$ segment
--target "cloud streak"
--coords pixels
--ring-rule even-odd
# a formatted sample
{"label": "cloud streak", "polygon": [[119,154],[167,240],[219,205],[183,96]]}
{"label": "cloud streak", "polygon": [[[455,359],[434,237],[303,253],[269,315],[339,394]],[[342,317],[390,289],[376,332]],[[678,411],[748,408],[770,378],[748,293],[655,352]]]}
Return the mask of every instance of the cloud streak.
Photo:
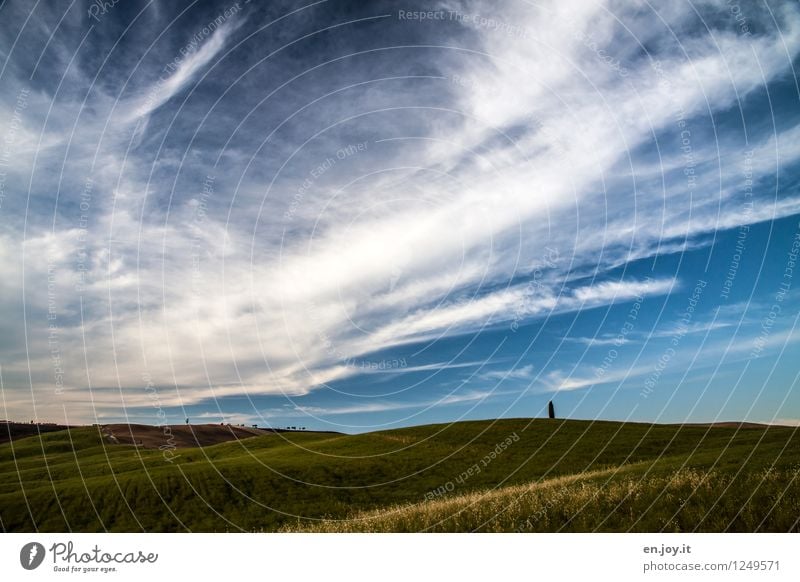
{"label": "cloud streak", "polygon": [[[787,76],[800,49],[800,11],[790,4],[776,9],[777,31],[766,13],[751,14],[756,33],[746,38],[724,21],[706,29],[689,3],[670,6],[645,19],[640,7],[608,2],[554,2],[498,8],[490,2],[442,2],[440,8],[465,16],[434,28],[382,16],[384,5],[334,17],[323,34],[313,7],[272,27],[278,8],[238,10],[198,37],[215,15],[189,16],[171,36],[136,27],[94,34],[106,60],[81,51],[68,71],[66,47],[58,52],[59,74],[97,82],[85,94],[42,81],[32,94],[5,184],[28,193],[28,202],[6,200],[0,244],[0,309],[9,315],[0,331],[19,340],[3,344],[2,360],[14,410],[27,410],[35,398],[46,411],[53,388],[51,321],[57,326],[57,350],[64,369],[64,396],[51,410],[64,406],[81,418],[148,406],[143,377],[157,383],[164,406],[214,406],[218,400],[272,396],[304,397],[363,374],[351,361],[433,350],[434,357],[379,372],[389,375],[480,367],[480,357],[453,364],[430,347],[450,341],[649,298],[665,301],[685,287],[679,270],[636,271],[636,263],[709,246],[709,234],[800,213],[800,196],[769,190],[776,163],[788,171],[800,160],[796,119],[770,132],[756,127],[743,145],[731,121],[712,123]],[[9,114],[16,89],[30,82],[25,55],[13,54],[0,113]],[[390,403],[332,407],[325,414],[355,414],[423,406]],[[480,379],[528,381],[535,369],[527,364],[516,371],[485,371]],[[746,151],[754,191],[752,209],[743,206],[743,162]],[[577,391],[591,380],[549,376],[548,386]],[[597,348],[611,341],[581,331],[573,340]],[[515,28],[484,26],[470,15],[491,15]],[[46,39],[31,31],[24,36],[29,50],[40,49]],[[88,203],[79,197],[89,178],[94,187]],[[709,2],[701,10],[718,10],[726,4]],[[91,386],[95,411],[84,405]]]}

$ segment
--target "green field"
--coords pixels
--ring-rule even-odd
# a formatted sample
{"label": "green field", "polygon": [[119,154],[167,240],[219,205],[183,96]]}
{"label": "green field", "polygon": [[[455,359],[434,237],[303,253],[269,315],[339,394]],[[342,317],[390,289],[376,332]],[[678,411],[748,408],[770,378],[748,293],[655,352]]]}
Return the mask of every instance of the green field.
{"label": "green field", "polygon": [[794,427],[736,428],[554,420],[511,419],[426,426],[356,435],[301,433],[272,434],[208,447],[180,450],[172,463],[158,451],[106,443],[94,426],[52,433],[0,445],[0,524],[4,531],[609,531],[798,531],[800,514],[800,437]]}

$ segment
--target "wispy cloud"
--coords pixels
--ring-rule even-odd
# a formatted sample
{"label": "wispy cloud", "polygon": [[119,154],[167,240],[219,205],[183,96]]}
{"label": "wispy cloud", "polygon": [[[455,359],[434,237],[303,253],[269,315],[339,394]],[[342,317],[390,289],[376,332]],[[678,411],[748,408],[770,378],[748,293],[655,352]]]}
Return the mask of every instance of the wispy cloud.
{"label": "wispy cloud", "polygon": [[563,341],[582,344],[591,347],[622,346],[632,341],[627,337],[604,336],[602,337],[565,337],[561,339]]}
{"label": "wispy cloud", "polygon": [[145,88],[142,95],[120,105],[120,109],[125,116],[124,120],[129,123],[140,120],[145,120],[154,112],[189,86],[190,82],[196,78],[222,50],[233,33],[243,24],[244,19],[233,19],[224,21],[211,35],[207,40],[191,39],[181,50],[180,56],[176,57],[177,65],[170,63],[155,83]]}
{"label": "wispy cloud", "polygon": [[[359,22],[385,13],[363,5],[351,24],[322,35],[314,7],[264,30],[276,6],[233,16],[196,43],[199,15],[169,33],[135,27],[111,43],[99,27],[76,54],[79,31],[65,22],[37,75],[20,123],[3,187],[28,196],[2,200],[3,228],[0,239],[0,330],[11,403],[20,410],[65,406],[88,419],[87,394],[101,412],[148,406],[147,381],[157,386],[164,406],[190,406],[230,397],[304,396],[364,372],[347,362],[399,348],[646,298],[665,297],[682,289],[682,274],[665,269],[650,276],[627,267],[644,259],[702,248],[706,234],[800,212],[796,193],[755,189],[752,212],[741,204],[743,144],[727,126],[710,126],[707,118],[758,98],[765,86],[785,78],[800,51],[800,10],[791,4],[751,15],[757,32],[745,39],[717,17],[700,26],[696,10],[725,13],[724,4],[673,5],[645,19],[640,5],[554,1],[535,6],[453,1],[441,5],[464,14],[490,15],[523,31],[535,31],[535,39],[460,19],[432,29],[390,18]],[[800,161],[799,127],[789,120],[775,131],[753,128],[747,147],[755,185]],[[4,76],[0,120],[11,119],[19,89],[31,85],[28,54],[15,52]],[[385,375],[481,367],[479,356],[456,364],[438,355],[380,372]],[[65,387],[63,398],[54,401],[49,310],[54,305]],[[547,381],[554,390],[576,390],[598,380],[553,376]],[[488,371],[482,378],[528,380],[535,371],[527,365],[513,371]],[[48,41],[37,28],[23,38],[26,53],[42,51]],[[596,348],[613,342],[583,329],[573,340]],[[20,23],[18,10],[1,24],[5,40]],[[369,404],[375,410],[425,406],[426,402]],[[625,66],[625,77],[601,59],[598,48]],[[679,136],[691,129],[691,167]],[[172,20],[163,7],[152,15],[164,27]],[[327,414],[370,409],[333,406]],[[720,330],[697,323],[689,333]],[[174,115],[167,127],[154,120]]]}
{"label": "wispy cloud", "polygon": [[489,398],[505,395],[506,392],[470,390],[459,393],[448,394],[439,399],[408,402],[367,402],[344,406],[322,407],[299,406],[287,407],[266,411],[262,414],[264,418],[279,417],[317,417],[358,414],[415,409],[426,409],[434,407],[463,404],[485,400]]}
{"label": "wispy cloud", "polygon": [[677,333],[678,335],[694,334],[703,334],[719,330],[733,327],[735,323],[723,321],[708,321],[706,322],[695,322],[688,324],[677,323],[672,325],[666,329],[654,330],[647,333],[648,338],[668,338],[675,337]]}
{"label": "wispy cloud", "polygon": [[484,373],[480,375],[480,378],[484,380],[497,380],[501,381],[510,380],[527,380],[533,377],[534,369],[533,364],[530,364],[504,370],[496,370]]}

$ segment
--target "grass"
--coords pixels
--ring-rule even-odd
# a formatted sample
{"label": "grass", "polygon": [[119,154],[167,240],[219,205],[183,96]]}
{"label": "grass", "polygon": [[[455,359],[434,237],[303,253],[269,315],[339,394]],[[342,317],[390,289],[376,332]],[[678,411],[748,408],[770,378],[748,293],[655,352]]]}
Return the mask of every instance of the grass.
{"label": "grass", "polygon": [[0,445],[0,528],[4,531],[623,531],[797,531],[800,512],[800,438],[792,427],[735,428],[550,420],[515,419],[435,425],[356,435],[301,433],[270,435],[198,449],[180,449],[172,463],[159,451],[106,443],[94,426],[47,434]]}
{"label": "grass", "polygon": [[791,484],[800,476],[799,468],[792,471],[761,470],[738,478],[713,471],[681,469],[665,475],[651,476],[629,475],[620,477],[616,469],[592,472],[578,476],[558,477],[539,483],[468,493],[446,498],[355,513],[343,520],[324,520],[309,524],[300,523],[283,527],[284,532],[367,533],[412,532],[653,532],[724,531],[747,532],[772,531],[798,531],[798,508],[800,504],[800,487]]}

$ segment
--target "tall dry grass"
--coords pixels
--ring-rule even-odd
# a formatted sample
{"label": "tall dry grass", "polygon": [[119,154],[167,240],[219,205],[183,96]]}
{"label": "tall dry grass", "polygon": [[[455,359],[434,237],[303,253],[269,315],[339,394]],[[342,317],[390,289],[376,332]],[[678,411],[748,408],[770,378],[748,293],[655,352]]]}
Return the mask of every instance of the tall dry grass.
{"label": "tall dry grass", "polygon": [[683,469],[661,475],[643,475],[612,469],[556,478],[527,485],[472,492],[414,504],[390,506],[383,509],[357,513],[344,520],[307,521],[284,527],[282,531],[326,532],[503,532],[684,531],[797,531],[800,517],[800,466],[788,471],[764,470],[738,475],[692,469]]}

